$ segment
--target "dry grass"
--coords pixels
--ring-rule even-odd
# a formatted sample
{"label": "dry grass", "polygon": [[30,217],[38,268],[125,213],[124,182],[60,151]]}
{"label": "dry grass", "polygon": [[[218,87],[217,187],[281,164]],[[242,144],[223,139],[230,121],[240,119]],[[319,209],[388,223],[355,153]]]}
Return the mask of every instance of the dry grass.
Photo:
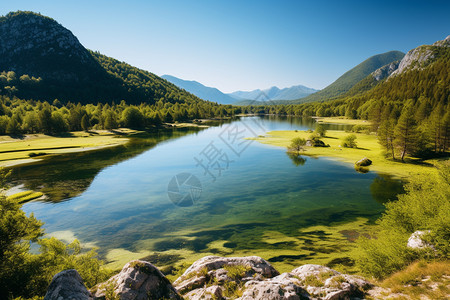
{"label": "dry grass", "polygon": [[395,299],[450,299],[450,261],[439,261],[427,263],[422,261],[413,263],[407,268],[392,275],[380,283],[381,287],[389,289],[391,294],[400,294]]}

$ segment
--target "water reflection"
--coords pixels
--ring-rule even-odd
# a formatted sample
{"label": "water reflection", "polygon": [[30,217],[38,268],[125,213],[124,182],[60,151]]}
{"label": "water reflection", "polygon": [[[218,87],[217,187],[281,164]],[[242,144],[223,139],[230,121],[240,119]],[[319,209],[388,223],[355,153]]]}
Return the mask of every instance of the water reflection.
{"label": "water reflection", "polygon": [[379,174],[373,181],[370,187],[370,190],[373,198],[378,202],[383,204],[387,202],[397,200],[397,196],[400,194],[406,193],[403,186],[404,182],[398,179],[396,179],[389,175],[385,174]]}
{"label": "water reflection", "polygon": [[296,166],[303,166],[306,162],[308,160],[297,153],[293,152],[286,152],[287,156],[291,159],[292,163]]}

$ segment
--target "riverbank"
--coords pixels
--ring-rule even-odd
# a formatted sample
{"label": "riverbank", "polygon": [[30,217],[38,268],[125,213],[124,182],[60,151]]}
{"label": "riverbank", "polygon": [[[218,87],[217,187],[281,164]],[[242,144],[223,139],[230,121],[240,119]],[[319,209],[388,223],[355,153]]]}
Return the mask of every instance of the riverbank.
{"label": "riverbank", "polygon": [[[372,159],[372,165],[368,168],[373,171],[390,174],[402,178],[406,178],[418,174],[429,174],[437,172],[434,166],[436,159],[423,161],[411,158],[408,158],[406,163],[396,160],[389,159],[384,156],[382,147],[378,142],[376,136],[372,134],[353,133],[357,137],[356,141],[358,148],[345,148],[341,147],[342,139],[351,133],[341,131],[329,130],[324,138],[322,138],[324,143],[330,145],[330,147],[305,147],[305,150],[300,152],[301,155],[328,157],[334,159],[353,164],[357,161],[365,157]],[[307,131],[273,131],[268,133],[264,136],[260,136],[252,139],[264,144],[285,148],[289,146],[293,138],[298,137],[308,139],[311,133]]]}
{"label": "riverbank", "polygon": [[44,156],[58,154],[80,152],[102,149],[102,148],[113,147],[127,143],[129,141],[128,136],[138,133],[138,131],[124,128],[111,131],[103,130],[71,132],[61,136],[52,136],[41,134],[28,134],[15,137],[7,136],[0,136],[0,167],[10,167],[22,164],[32,163],[41,160]]}

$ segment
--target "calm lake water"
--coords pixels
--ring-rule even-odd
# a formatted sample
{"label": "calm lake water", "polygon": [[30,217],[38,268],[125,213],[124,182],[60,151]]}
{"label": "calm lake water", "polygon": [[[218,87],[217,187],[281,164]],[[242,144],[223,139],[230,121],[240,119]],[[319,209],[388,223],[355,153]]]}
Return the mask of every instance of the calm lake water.
{"label": "calm lake water", "polygon": [[[298,265],[312,262],[319,263],[353,265],[348,256],[354,238],[372,221],[379,217],[384,208],[383,204],[398,188],[400,183],[372,172],[364,174],[356,172],[352,165],[325,158],[289,157],[284,149],[260,144],[241,137],[252,137],[273,130],[314,129],[315,121],[296,118],[247,117],[240,120],[201,130],[174,130],[156,134],[150,138],[135,139],[125,147],[59,157],[34,165],[17,168],[12,179],[24,182],[28,188],[41,189],[51,196],[48,202],[37,201],[24,204],[24,210],[42,220],[47,233],[69,240],[75,237],[88,246],[95,245],[103,258],[115,268],[131,259],[144,258],[159,266],[187,263],[206,255],[260,255],[282,270],[289,270]],[[169,199],[168,190],[178,192],[174,175],[178,180],[180,194],[172,193],[173,199]],[[190,186],[182,185],[185,173],[190,176]],[[330,125],[328,129],[344,129],[344,126]],[[179,196],[187,196],[178,206]]]}

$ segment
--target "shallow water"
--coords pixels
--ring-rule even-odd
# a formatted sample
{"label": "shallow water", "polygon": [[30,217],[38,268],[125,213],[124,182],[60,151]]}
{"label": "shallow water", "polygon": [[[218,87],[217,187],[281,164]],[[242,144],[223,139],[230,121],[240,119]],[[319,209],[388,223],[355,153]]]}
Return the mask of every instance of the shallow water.
{"label": "shallow water", "polygon": [[[56,159],[34,166],[17,168],[15,180],[23,180],[34,187],[46,189],[55,193],[53,202],[31,202],[24,205],[24,209],[44,221],[46,232],[69,240],[75,237],[88,246],[97,246],[101,255],[116,268],[131,258],[145,258],[159,266],[192,261],[204,255],[260,255],[283,270],[308,262],[352,264],[348,257],[355,236],[380,215],[384,208],[382,204],[389,198],[393,199],[400,183],[372,172],[362,174],[355,171],[352,165],[325,158],[290,158],[283,149],[240,138],[260,135],[272,130],[314,129],[314,121],[296,118],[248,117],[241,120],[195,132],[184,132],[156,137],[152,140],[135,141],[126,148]],[[66,186],[72,187],[72,182],[82,182],[73,197],[55,192]],[[189,185],[182,185],[182,180],[192,175],[199,181],[191,180]],[[344,129],[346,126],[330,125],[328,129]],[[190,174],[178,176],[179,194],[174,176],[181,173]],[[169,200],[168,189],[172,192]]]}

